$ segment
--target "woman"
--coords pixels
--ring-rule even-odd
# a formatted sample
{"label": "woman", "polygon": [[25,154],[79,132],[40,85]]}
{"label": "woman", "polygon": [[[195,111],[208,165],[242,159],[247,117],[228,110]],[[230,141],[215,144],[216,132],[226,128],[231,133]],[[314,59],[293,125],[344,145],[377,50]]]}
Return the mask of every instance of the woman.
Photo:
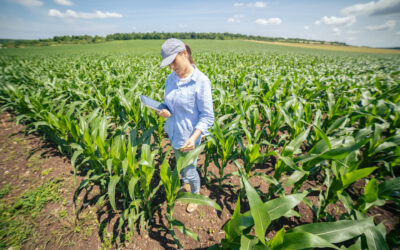
{"label": "woman", "polygon": [[[195,148],[201,141],[201,137],[209,134],[208,130],[212,125],[214,121],[214,114],[212,101],[211,86],[210,79],[197,69],[192,58],[190,47],[178,39],[172,38],[165,41],[161,49],[162,61],[160,67],[168,66],[174,71],[166,78],[164,103],[168,106],[169,112],[166,108],[162,110],[157,114],[167,118],[164,128],[168,135],[175,153],[179,150],[182,152],[187,152]],[[184,183],[190,185],[191,192],[199,194],[200,188],[200,178],[196,168],[197,158],[193,163],[181,170],[181,176]],[[188,213],[197,210],[197,204],[189,204],[187,208]]]}

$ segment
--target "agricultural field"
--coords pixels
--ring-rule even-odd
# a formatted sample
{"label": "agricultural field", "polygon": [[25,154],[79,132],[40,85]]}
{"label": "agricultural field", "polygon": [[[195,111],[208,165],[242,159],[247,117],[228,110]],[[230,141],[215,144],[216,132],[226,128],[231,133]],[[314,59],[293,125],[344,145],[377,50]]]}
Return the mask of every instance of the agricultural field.
{"label": "agricultural field", "polygon": [[[72,168],[64,183],[55,178],[37,190],[49,190],[45,199],[53,206],[64,199],[58,191],[61,185],[70,186],[73,190],[62,204],[71,200],[73,211],[62,216],[71,224],[80,225],[68,236],[84,231],[90,237],[97,234],[102,248],[243,249],[392,249],[400,247],[400,56],[396,54],[374,54],[318,50],[240,41],[187,40],[198,68],[210,78],[212,85],[215,123],[201,145],[189,153],[180,155],[176,161],[163,126],[166,120],[140,104],[139,95],[144,94],[161,101],[163,97],[165,79],[171,71],[167,68],[159,69],[161,41],[118,41],[99,44],[10,49],[0,49],[0,106],[2,114],[10,114],[14,123],[23,125],[26,136],[36,136],[61,157],[65,157]],[[19,240],[8,234],[23,209],[29,211],[29,206],[22,205],[30,193],[10,205],[7,199],[12,185],[3,178],[0,184],[1,211],[0,248],[22,248],[31,242],[33,226]],[[177,193],[180,186],[179,171],[199,155],[198,167],[202,180],[201,194]],[[186,214],[184,204],[189,202],[201,204],[197,213]],[[60,246],[50,238],[46,244],[37,243],[38,248],[53,246],[74,248],[73,244]],[[90,225],[84,221],[91,216],[95,222],[94,230],[84,230]],[[66,168],[65,164],[57,164],[53,169],[58,167]],[[5,165],[0,164],[1,170],[6,172]],[[75,246],[85,247],[82,241]],[[9,220],[12,211],[16,216]],[[41,213],[43,205],[35,213]]]}

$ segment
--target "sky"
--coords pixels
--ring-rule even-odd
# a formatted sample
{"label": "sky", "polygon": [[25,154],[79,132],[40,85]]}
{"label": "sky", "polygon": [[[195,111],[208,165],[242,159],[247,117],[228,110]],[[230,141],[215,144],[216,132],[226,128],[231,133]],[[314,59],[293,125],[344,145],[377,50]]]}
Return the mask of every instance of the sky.
{"label": "sky", "polygon": [[344,42],[349,45],[379,47],[400,47],[400,0],[376,0],[372,1],[354,0],[267,0],[263,1],[193,0],[149,0],[145,1],[125,0],[104,1],[100,0],[0,0],[0,38],[29,39],[50,38],[61,35],[99,35],[103,36],[114,33],[149,32],[226,32],[273,37],[296,38]]}

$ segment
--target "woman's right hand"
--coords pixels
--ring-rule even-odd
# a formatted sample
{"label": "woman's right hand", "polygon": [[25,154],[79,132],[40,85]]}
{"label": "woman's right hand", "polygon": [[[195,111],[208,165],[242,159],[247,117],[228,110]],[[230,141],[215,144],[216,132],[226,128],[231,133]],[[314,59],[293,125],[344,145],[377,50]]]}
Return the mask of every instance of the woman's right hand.
{"label": "woman's right hand", "polygon": [[159,112],[157,112],[158,115],[163,117],[167,118],[171,116],[171,114],[167,109],[163,109]]}

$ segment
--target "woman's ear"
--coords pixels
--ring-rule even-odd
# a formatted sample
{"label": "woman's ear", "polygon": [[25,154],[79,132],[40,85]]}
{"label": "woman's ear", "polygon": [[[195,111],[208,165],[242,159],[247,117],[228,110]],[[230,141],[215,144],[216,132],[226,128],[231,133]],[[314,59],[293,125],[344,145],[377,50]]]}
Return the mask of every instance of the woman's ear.
{"label": "woman's ear", "polygon": [[185,58],[189,59],[189,56],[187,50],[186,50],[182,51],[182,52]]}

